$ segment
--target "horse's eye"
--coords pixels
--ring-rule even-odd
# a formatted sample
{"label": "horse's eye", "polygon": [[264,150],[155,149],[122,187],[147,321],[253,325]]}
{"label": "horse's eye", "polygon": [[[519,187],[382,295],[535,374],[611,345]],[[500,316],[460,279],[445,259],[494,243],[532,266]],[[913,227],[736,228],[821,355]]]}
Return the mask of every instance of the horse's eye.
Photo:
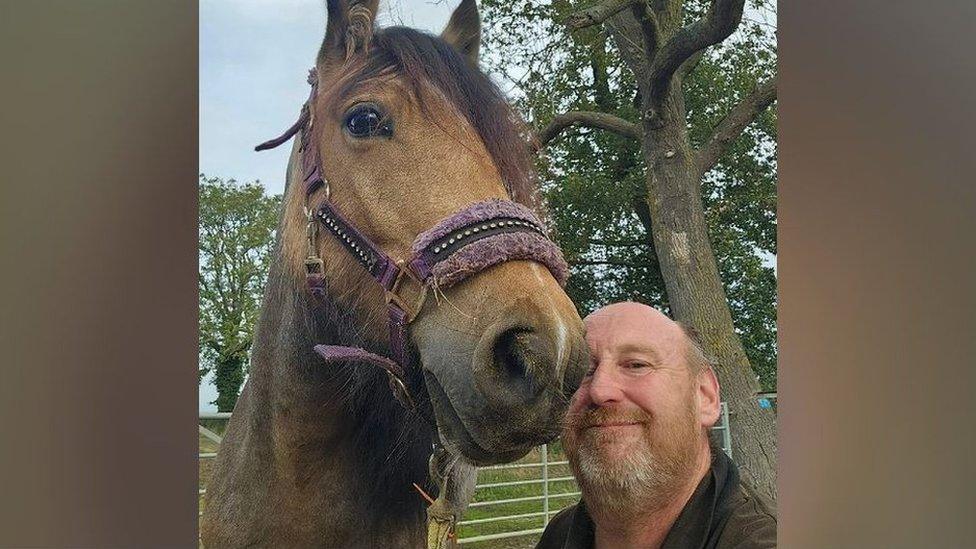
{"label": "horse's eye", "polygon": [[369,104],[362,104],[354,107],[346,114],[344,125],[350,135],[357,138],[384,137],[390,137],[392,134],[392,125],[390,121],[384,117],[380,110],[376,106]]}

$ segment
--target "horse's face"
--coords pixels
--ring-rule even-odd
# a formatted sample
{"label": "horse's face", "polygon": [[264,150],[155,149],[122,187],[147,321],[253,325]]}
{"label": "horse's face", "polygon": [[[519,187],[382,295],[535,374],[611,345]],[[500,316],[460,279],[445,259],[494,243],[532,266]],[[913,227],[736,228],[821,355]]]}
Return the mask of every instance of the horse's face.
{"label": "horse's face", "polygon": [[[340,211],[394,259],[408,259],[415,236],[474,201],[511,197],[498,163],[499,150],[517,151],[511,140],[521,139],[514,130],[505,135],[485,135],[484,128],[513,128],[497,121],[482,122],[481,132],[463,108],[481,108],[476,102],[462,105],[403,65],[403,57],[412,55],[431,71],[459,66],[469,72],[464,87],[477,83],[465,62],[476,64],[480,25],[474,1],[463,1],[442,36],[461,56],[436,41],[421,51],[399,52],[400,68],[382,68],[390,59],[382,31],[372,36],[376,0],[362,3],[329,2],[329,23],[318,66],[319,92],[313,111],[313,141],[319,148],[323,173],[331,184],[331,197]],[[494,266],[430,298],[409,330],[423,365],[423,376],[443,443],[477,464],[513,460],[558,434],[565,408],[582,377],[585,360],[582,324],[575,307],[546,268],[534,262],[516,261]],[[376,285],[331,237],[319,238],[334,298],[365,312],[362,320],[380,341],[386,338],[386,314],[382,293]],[[295,265],[300,270],[304,238],[301,209],[304,199],[299,185],[292,185],[288,200],[290,247]],[[508,139],[508,144],[486,146],[486,139]],[[455,63],[430,61],[435,55],[452,57]],[[313,195],[313,204],[323,196]]]}

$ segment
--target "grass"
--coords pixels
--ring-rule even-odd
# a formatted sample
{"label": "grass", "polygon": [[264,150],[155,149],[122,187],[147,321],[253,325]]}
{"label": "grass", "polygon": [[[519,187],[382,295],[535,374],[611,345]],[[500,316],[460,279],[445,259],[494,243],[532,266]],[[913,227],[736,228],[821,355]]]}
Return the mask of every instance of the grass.
{"label": "grass", "polygon": [[[541,482],[511,486],[479,487],[481,485],[515,481],[541,480],[541,466],[513,469],[480,469],[478,473],[478,484],[473,503],[543,496],[543,486]],[[543,528],[543,520],[541,516],[501,520],[476,524],[461,524],[458,529],[460,539],[499,533]],[[543,501],[542,499],[469,508],[462,519],[466,521],[543,512]],[[531,534],[523,536],[464,544],[465,549],[528,549],[534,547],[541,534]],[[555,494],[564,494],[578,491],[574,480],[554,481],[550,479],[572,476],[567,464],[548,466],[549,488],[550,498]],[[567,496],[550,499],[549,517],[553,516],[561,509],[578,501],[578,496]],[[209,478],[213,463],[212,459],[200,459],[199,474],[199,487],[204,489]],[[226,426],[226,420],[201,420],[200,424],[221,436]],[[565,457],[558,442],[549,446],[548,462],[565,461]],[[199,439],[200,453],[216,452],[219,445],[200,434]],[[536,448],[518,462],[524,464],[541,463],[541,448]],[[200,507],[202,512],[203,498],[201,494]]]}

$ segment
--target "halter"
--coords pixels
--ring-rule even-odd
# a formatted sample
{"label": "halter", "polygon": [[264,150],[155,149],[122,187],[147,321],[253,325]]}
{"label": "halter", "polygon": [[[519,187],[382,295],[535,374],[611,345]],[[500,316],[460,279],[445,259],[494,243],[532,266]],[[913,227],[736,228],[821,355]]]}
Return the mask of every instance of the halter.
{"label": "halter", "polygon": [[[387,304],[391,357],[385,357],[357,347],[329,345],[315,345],[314,349],[326,362],[359,361],[379,366],[387,372],[394,397],[410,410],[415,407],[405,382],[405,374],[412,365],[407,329],[423,308],[428,290],[448,288],[489,267],[512,260],[533,260],[546,266],[560,285],[564,287],[568,274],[568,267],[559,249],[546,235],[542,224],[528,207],[510,200],[492,199],[471,204],[443,219],[416,237],[411,247],[412,257],[397,260],[387,254],[338,211],[331,199],[330,183],[324,174],[317,146],[311,142],[314,102],[318,89],[316,70],[311,69],[308,80],[312,89],[298,120],[279,137],[258,145],[256,151],[275,148],[300,133],[299,147],[303,175],[308,253],[305,264],[307,286],[312,295],[323,301],[327,299],[324,272],[324,263],[318,252],[317,241],[319,226],[324,227],[382,288]],[[324,196],[314,208],[309,206],[313,194],[323,188]]]}

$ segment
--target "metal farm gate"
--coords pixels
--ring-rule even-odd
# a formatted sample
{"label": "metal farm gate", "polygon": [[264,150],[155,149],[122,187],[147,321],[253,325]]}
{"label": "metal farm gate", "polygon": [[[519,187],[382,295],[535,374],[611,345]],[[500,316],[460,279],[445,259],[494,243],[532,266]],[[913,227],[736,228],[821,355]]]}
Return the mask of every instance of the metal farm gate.
{"label": "metal farm gate", "polygon": [[[467,544],[524,536],[533,536],[533,541],[542,533],[550,518],[563,508],[577,501],[580,494],[562,450],[559,442],[538,447],[516,463],[479,468],[474,501],[469,505],[466,518],[458,524],[459,544]],[[201,447],[201,476],[200,497],[205,493],[202,473],[207,467],[204,461],[214,459],[222,436],[200,424]],[[731,456],[731,438],[728,426],[728,407],[723,401],[719,422],[712,428],[723,450]],[[230,419],[231,413],[200,413],[199,419],[209,422]]]}

